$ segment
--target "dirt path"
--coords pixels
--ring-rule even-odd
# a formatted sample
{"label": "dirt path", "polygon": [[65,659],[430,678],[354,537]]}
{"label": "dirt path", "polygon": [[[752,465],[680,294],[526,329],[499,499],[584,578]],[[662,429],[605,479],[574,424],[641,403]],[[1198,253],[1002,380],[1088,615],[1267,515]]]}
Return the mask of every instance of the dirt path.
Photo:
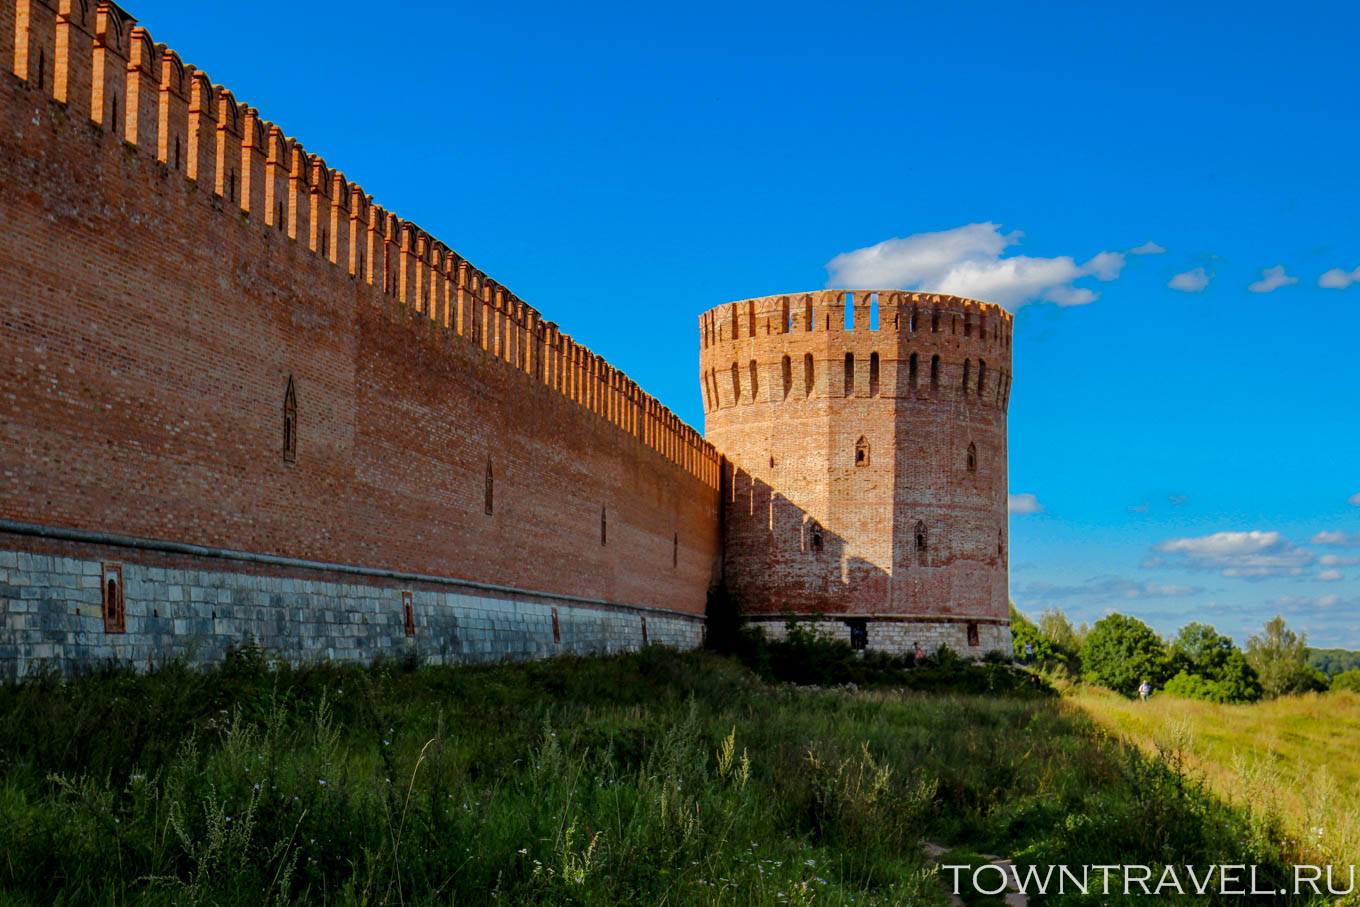
{"label": "dirt path", "polygon": [[[1009,907],[1027,907],[1027,896],[1019,890],[1016,884],[1017,874],[1013,864],[1010,860],[996,856],[983,854],[983,857],[1002,871],[1008,889],[1003,896],[1004,903]],[[951,849],[943,846],[928,842],[923,845],[924,852],[933,860],[937,860]],[[966,902],[957,894],[950,892],[951,904],[955,907],[966,907]]]}

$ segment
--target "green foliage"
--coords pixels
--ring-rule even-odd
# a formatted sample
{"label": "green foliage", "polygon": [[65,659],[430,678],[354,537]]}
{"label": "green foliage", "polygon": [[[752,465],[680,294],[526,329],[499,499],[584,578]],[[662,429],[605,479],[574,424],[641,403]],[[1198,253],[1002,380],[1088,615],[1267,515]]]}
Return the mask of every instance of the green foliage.
{"label": "green foliage", "polygon": [[1252,636],[1248,641],[1246,656],[1248,662],[1257,674],[1265,696],[1271,698],[1290,694],[1321,691],[1327,689],[1327,678],[1308,664],[1306,637],[1289,629],[1282,617],[1277,616],[1267,622],[1261,634]]}
{"label": "green foliage", "polygon": [[1115,613],[1105,616],[1095,623],[1087,637],[1083,651],[1083,663],[1086,679],[1128,696],[1133,696],[1144,679],[1156,686],[1162,684],[1171,674],[1171,659],[1161,640],[1153,630],[1139,619]]}
{"label": "green foliage", "polygon": [[1232,667],[1246,669],[1236,674],[1231,671],[1226,671],[1221,678],[1215,679],[1196,673],[1179,672],[1166,683],[1164,689],[1167,694],[1219,703],[1242,703],[1258,701],[1261,697],[1261,689],[1249,667],[1240,652],[1233,652]]}
{"label": "green foliage", "polygon": [[1311,666],[1330,677],[1352,670],[1360,670],[1360,651],[1356,651],[1341,649],[1325,649],[1307,648],[1308,661]]}
{"label": "green foliage", "polygon": [[[1279,843],[1257,837],[1243,816],[1201,791],[1176,763],[1124,748],[1055,698],[819,690],[765,684],[730,658],[652,648],[631,656],[464,668],[273,666],[251,653],[207,673],[174,665],[147,677],[113,670],[65,682],[54,675],[0,689],[0,903],[258,904],[262,903],[807,904],[946,904],[933,864],[919,852],[921,838],[1038,862],[1261,863],[1268,879],[1285,865]],[[985,677],[992,666],[963,666],[935,656],[916,676]]]}
{"label": "green foliage", "polygon": [[1075,656],[1079,653],[1089,630],[1084,624],[1076,629],[1063,612],[1057,609],[1048,609],[1041,613],[1038,626],[1041,634],[1061,650]]}
{"label": "green foliage", "polygon": [[1330,688],[1333,690],[1345,690],[1357,693],[1360,693],[1360,669],[1353,669],[1336,674],[1332,677]]}
{"label": "green foliage", "polygon": [[1179,673],[1166,684],[1166,692],[1185,697],[1223,703],[1258,701],[1263,692],[1257,674],[1230,638],[1219,633],[1210,625],[1192,622],[1181,629],[1170,645],[1171,664]]}
{"label": "green foliage", "polygon": [[[1080,673],[1076,633],[1060,611],[1044,611],[1037,625],[1015,607],[1013,603],[1009,606],[1014,651],[1015,657],[1041,670],[1067,675]],[[1032,646],[1032,657],[1028,654]]]}

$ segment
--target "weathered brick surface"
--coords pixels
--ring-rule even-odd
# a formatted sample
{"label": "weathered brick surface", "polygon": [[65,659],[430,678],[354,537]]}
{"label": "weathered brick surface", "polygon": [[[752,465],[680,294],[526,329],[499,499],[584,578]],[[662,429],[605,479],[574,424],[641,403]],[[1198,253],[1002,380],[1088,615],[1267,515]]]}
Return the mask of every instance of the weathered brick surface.
{"label": "weathered brick surface", "polygon": [[[900,646],[916,629],[903,631],[899,618],[912,618],[917,629],[933,625],[932,634],[950,642],[972,622],[979,627],[979,647],[988,646],[982,627],[1007,627],[1007,481],[1006,414],[1010,377],[1011,315],[997,306],[932,294],[860,290],[849,294],[853,320],[846,322],[847,293],[834,291],[768,297],[721,305],[700,317],[706,436],[731,463],[725,478],[725,581],[747,616],[792,614],[804,617],[840,615],[869,618],[869,644]],[[925,528],[925,550],[917,550],[917,525]],[[975,470],[968,467],[969,445],[976,449]],[[936,383],[932,383],[932,359],[940,357]]]}
{"label": "weathered brick surface", "polygon": [[[74,4],[64,27],[82,39],[56,42],[53,14],[26,18],[20,36],[44,47],[43,82],[0,72],[0,465],[0,518],[449,577],[638,606],[701,614],[718,559],[718,453],[654,399],[432,237],[380,209],[354,185],[164,49],[113,7]],[[97,74],[88,101],[63,103],[53,97],[55,71]],[[284,457],[285,392],[291,378],[296,392],[296,459]],[[488,467],[493,478],[492,513],[487,512]],[[63,58],[59,46],[78,48],[77,59]]]}

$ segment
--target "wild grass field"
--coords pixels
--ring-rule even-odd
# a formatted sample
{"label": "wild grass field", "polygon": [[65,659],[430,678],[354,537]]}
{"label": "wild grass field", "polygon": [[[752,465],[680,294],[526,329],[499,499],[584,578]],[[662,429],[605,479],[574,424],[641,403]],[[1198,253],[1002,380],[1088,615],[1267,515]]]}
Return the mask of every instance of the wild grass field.
{"label": "wild grass field", "polygon": [[1221,796],[1250,812],[1257,826],[1276,829],[1274,836],[1294,841],[1293,847],[1316,850],[1324,860],[1347,865],[1360,865],[1360,696],[1347,691],[1305,694],[1250,704],[1219,704],[1159,695],[1144,703],[1089,686],[1075,687],[1070,700],[1102,725],[1151,752],[1170,742],[1187,752],[1192,768]]}
{"label": "wild grass field", "polygon": [[652,648],[633,655],[471,668],[275,666],[247,653],[208,673],[171,665],[150,676],[112,671],[67,682],[53,676],[0,689],[0,902],[20,904],[437,904],[947,904],[935,864],[921,852],[927,840],[961,853],[998,854],[1031,863],[1258,863],[1280,878],[1292,851],[1246,814],[1203,789],[1176,759],[1124,745],[1071,705],[1003,665],[938,665],[904,673],[853,663],[860,688],[810,688],[769,682],[772,665],[799,662],[778,650],[755,660],[765,678],[729,657]]}

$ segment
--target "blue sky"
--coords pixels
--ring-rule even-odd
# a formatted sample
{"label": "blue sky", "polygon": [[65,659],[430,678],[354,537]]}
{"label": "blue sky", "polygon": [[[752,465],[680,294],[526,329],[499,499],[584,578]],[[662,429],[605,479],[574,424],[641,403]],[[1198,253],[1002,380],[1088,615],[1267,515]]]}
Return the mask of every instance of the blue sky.
{"label": "blue sky", "polygon": [[[697,427],[702,420],[697,379],[697,313],[726,300],[826,286],[832,259],[897,238],[917,238],[878,250],[902,284],[994,287],[1017,311],[1011,430],[1011,491],[1033,496],[1041,511],[1012,514],[1012,593],[1023,610],[1061,607],[1079,621],[1118,608],[1169,632],[1191,619],[1208,620],[1240,640],[1277,612],[1317,644],[1360,647],[1360,503],[1356,341],[1360,328],[1360,287],[1319,287],[1321,274],[1360,268],[1355,36],[1360,14],[1352,4],[1097,4],[537,4],[329,3],[325,9],[242,0],[231,21],[200,5],[150,0],[127,4],[150,32],[360,183],[384,205],[425,227],[626,372]],[[941,246],[960,255],[941,269],[922,269],[919,254]],[[1273,266],[1298,282],[1248,290]],[[854,256],[841,259],[834,277],[859,276]],[[1151,242],[1164,253],[1126,254]]]}

